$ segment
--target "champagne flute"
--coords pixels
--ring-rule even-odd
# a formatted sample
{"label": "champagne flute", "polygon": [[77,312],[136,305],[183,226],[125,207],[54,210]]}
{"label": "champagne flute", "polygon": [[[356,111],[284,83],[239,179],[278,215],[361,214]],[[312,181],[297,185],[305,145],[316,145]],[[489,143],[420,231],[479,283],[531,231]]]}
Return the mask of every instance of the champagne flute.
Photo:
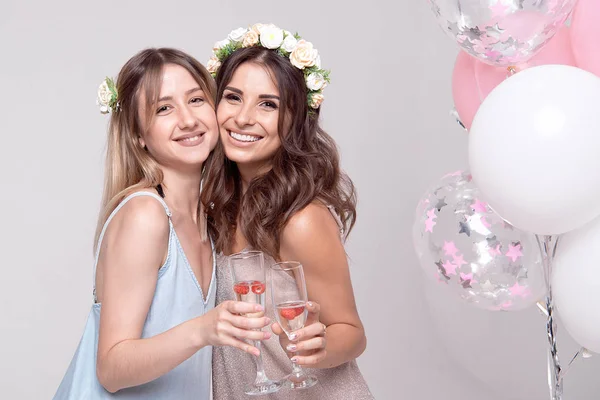
{"label": "champagne flute", "polygon": [[[276,317],[278,322],[288,337],[294,332],[304,327],[308,313],[306,309],[307,297],[306,285],[302,266],[299,262],[289,261],[273,264],[270,269],[270,288],[273,304],[276,309]],[[288,386],[292,389],[305,389],[314,386],[318,381],[315,376],[307,375],[301,367],[296,363],[292,361],[293,372],[287,377]]]}
{"label": "champagne flute", "polygon": [[[258,251],[246,251],[240,253],[232,254],[228,259],[233,281],[233,287],[237,300],[245,302],[259,304],[265,309],[265,298],[266,284],[264,262],[264,256],[262,252]],[[283,385],[281,382],[270,380],[265,373],[263,364],[261,346],[261,341],[254,341],[254,346],[261,352],[255,359],[257,375],[254,383],[246,386],[244,390],[247,395],[262,395],[277,392]],[[246,317],[264,317],[265,311],[257,313],[245,314]]]}

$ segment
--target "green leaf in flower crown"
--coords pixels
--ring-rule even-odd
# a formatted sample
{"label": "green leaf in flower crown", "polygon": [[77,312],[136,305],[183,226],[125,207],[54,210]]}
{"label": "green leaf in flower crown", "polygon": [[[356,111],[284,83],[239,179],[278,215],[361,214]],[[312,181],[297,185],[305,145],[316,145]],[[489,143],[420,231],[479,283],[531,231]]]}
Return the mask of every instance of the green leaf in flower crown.
{"label": "green leaf in flower crown", "polygon": [[106,81],[108,88],[110,91],[112,95],[112,98],[116,99],[118,97],[118,93],[113,79],[109,77],[106,77]]}
{"label": "green leaf in flower crown", "polygon": [[319,68],[316,66],[312,66],[304,69],[306,77],[312,73],[317,73],[319,72]]}
{"label": "green leaf in flower crown", "polygon": [[223,60],[225,58],[229,55],[226,49],[224,48],[222,48],[215,51],[215,55],[219,60]]}
{"label": "green leaf in flower crown", "polygon": [[236,50],[241,47],[241,44],[237,43],[230,42],[230,43],[215,51],[215,54],[218,59],[222,61],[223,60],[228,57]]}

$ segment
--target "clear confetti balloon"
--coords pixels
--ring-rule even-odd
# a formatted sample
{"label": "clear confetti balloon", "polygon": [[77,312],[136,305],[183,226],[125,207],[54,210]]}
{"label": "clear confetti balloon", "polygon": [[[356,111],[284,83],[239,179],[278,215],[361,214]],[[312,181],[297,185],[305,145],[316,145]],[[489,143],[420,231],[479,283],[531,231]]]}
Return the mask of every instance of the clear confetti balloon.
{"label": "clear confetti balloon", "polygon": [[471,55],[488,64],[501,67],[509,67],[525,62],[535,55],[555,34],[568,18],[577,0],[428,0],[439,24],[446,33],[457,41],[460,46]]}
{"label": "clear confetti balloon", "polygon": [[456,292],[460,297],[480,308],[495,311],[511,311],[520,310],[533,305],[544,296],[546,290],[541,255],[535,236],[513,227],[496,214],[482,199],[479,191],[472,181],[470,173],[465,170],[447,175],[427,192],[418,205],[413,231],[414,246],[421,264],[427,275]]}

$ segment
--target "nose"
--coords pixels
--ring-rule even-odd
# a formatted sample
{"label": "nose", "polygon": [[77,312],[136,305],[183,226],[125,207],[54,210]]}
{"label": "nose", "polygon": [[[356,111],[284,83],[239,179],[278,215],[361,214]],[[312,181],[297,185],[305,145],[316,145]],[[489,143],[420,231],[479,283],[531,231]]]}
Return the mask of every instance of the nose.
{"label": "nose", "polygon": [[187,107],[181,107],[179,114],[179,129],[183,130],[187,130],[196,127],[198,123],[197,119],[193,112]]}
{"label": "nose", "polygon": [[238,108],[238,112],[235,116],[234,120],[239,127],[244,127],[250,125],[254,125],[255,121],[254,110],[250,104],[244,104]]}

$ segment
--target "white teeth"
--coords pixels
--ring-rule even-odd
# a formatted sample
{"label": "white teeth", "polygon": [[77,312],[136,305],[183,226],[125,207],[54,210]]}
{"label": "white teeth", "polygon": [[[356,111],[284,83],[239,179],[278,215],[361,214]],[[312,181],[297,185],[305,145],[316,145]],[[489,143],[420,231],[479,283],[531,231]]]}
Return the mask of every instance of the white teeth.
{"label": "white teeth", "polygon": [[230,132],[230,136],[239,141],[246,142],[254,142],[259,140],[261,138],[257,137],[248,135],[244,135],[233,132]]}
{"label": "white teeth", "polygon": [[197,136],[189,137],[191,138],[180,139],[179,141],[191,142],[196,141],[198,140],[200,136],[198,134]]}

